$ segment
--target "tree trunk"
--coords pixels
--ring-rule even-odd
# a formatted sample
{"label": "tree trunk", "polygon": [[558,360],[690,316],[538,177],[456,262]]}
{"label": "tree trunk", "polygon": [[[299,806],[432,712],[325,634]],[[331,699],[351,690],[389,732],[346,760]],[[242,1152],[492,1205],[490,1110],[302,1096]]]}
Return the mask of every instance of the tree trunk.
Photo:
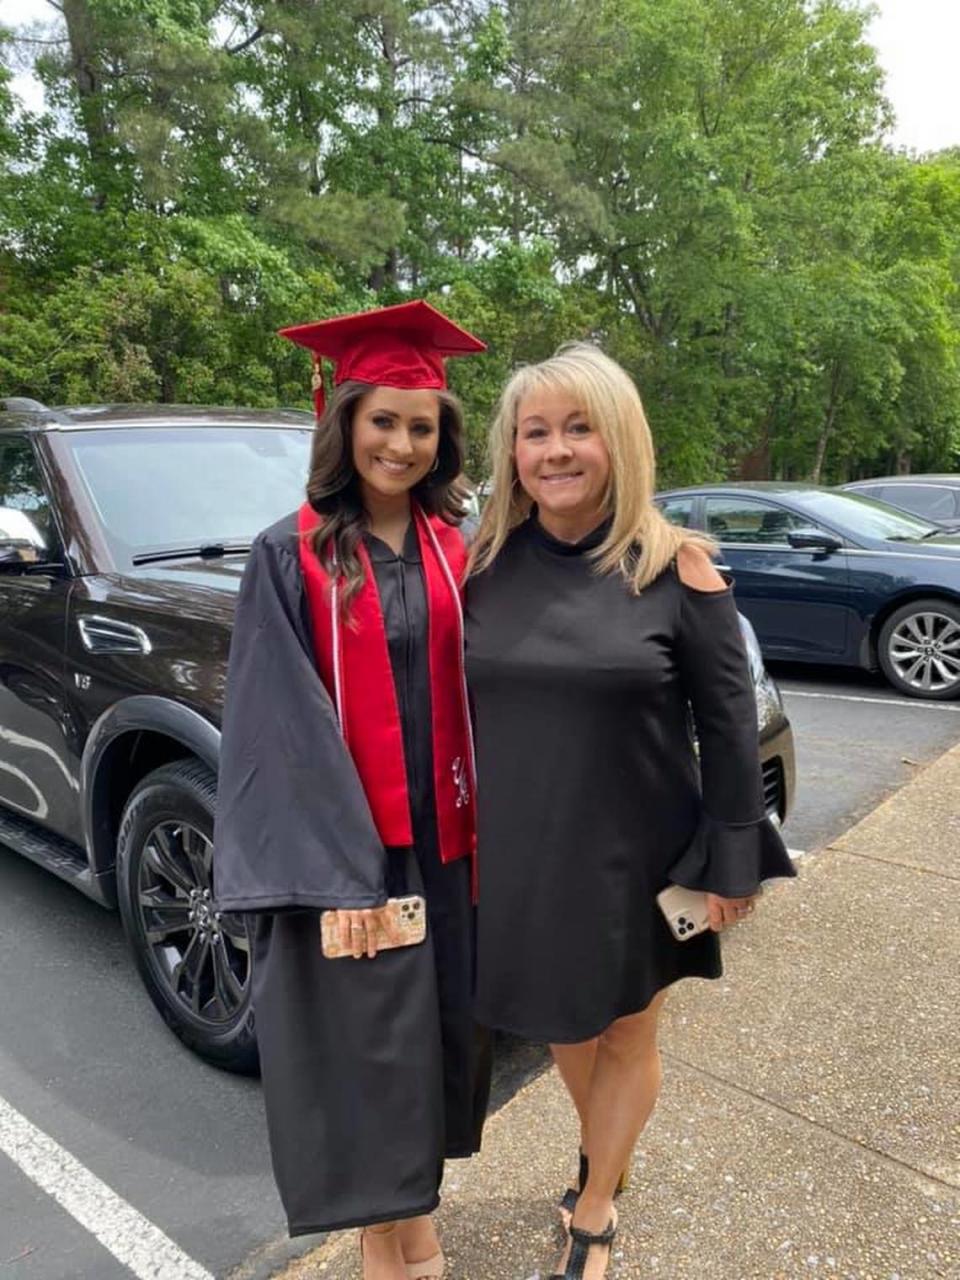
{"label": "tree trunk", "polygon": [[770,478],[770,437],[769,433],[770,415],[768,414],[761,426],[760,436],[754,448],[749,451],[741,457],[738,468],[738,479],[745,481],[766,480]]}
{"label": "tree trunk", "polygon": [[466,246],[463,231],[463,223],[465,215],[464,206],[464,191],[465,187],[464,168],[464,153],[462,148],[458,148],[458,220],[456,240],[456,256],[458,260],[463,261],[466,255]]}
{"label": "tree trunk", "polygon": [[78,98],[79,112],[95,176],[95,189],[92,201],[95,209],[102,210],[107,204],[106,181],[112,162],[111,131],[103,103],[97,52],[98,42],[93,18],[86,0],[63,0],[63,11],[71,52],[71,70]]}
{"label": "tree trunk", "polygon": [[[386,132],[392,132],[396,124],[397,108],[397,81],[399,62],[396,33],[390,20],[384,16],[380,29],[380,37],[382,57],[381,94],[376,110],[382,138]],[[384,262],[375,267],[368,278],[368,285],[373,291],[379,293],[387,283],[394,287],[397,283],[399,255],[398,248],[394,246],[389,249]],[[387,189],[391,198],[398,198],[395,157],[387,153],[381,157],[384,168],[388,174]]]}
{"label": "tree trunk", "polygon": [[842,371],[838,361],[833,367],[830,384],[830,390],[827,408],[822,427],[818,438],[814,462],[810,477],[812,484],[820,484],[824,460],[827,448],[834,426],[839,405]]}
{"label": "tree trunk", "polygon": [[160,403],[169,404],[177,403],[177,385],[176,376],[170,360],[162,356],[160,373],[161,385]]}
{"label": "tree trunk", "polygon": [[811,483],[817,485],[821,484],[821,476],[827,448],[835,420],[835,407],[831,406],[827,413],[817,441],[815,457],[810,477]]}

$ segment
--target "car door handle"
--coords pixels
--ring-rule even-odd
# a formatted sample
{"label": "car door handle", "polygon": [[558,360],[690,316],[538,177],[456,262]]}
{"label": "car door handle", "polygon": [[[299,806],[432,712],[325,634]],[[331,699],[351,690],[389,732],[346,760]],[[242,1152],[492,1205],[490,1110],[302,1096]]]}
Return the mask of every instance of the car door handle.
{"label": "car door handle", "polygon": [[152,650],[152,644],[146,632],[136,625],[96,615],[78,618],[77,624],[83,646],[91,654],[134,654],[149,655]]}

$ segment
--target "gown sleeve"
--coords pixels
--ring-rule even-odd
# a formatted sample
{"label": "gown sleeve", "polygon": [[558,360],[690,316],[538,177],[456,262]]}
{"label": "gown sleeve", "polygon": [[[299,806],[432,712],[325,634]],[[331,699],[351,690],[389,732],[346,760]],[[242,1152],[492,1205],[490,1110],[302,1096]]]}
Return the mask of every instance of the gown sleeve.
{"label": "gown sleeve", "polygon": [[695,836],[668,874],[673,883],[730,898],[751,896],[765,879],[797,874],[778,831],[765,813],[757,734],[757,708],[740,625],[731,589],[716,592],[700,591],[682,584],[677,658],[681,676],[691,705],[699,743],[703,809]]}
{"label": "gown sleeve", "polygon": [[302,581],[298,559],[286,549],[261,535],[252,549],[240,590],[230,651],[223,725],[214,839],[214,872],[217,903],[220,910],[247,912],[284,910],[375,907],[385,903],[386,856],[356,769],[341,736],[332,702],[316,669],[301,611]]}

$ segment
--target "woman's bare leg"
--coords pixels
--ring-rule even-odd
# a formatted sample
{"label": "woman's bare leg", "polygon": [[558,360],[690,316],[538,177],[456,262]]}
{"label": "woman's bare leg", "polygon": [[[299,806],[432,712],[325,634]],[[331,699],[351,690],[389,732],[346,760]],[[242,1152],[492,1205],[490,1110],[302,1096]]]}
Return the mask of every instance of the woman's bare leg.
{"label": "woman's bare leg", "polygon": [[361,1243],[364,1280],[407,1280],[407,1274],[400,1243],[400,1238],[396,1223],[380,1223],[362,1229]]}
{"label": "woman's bare leg", "polygon": [[581,1133],[580,1144],[582,1151],[587,1154],[587,1109],[598,1044],[598,1038],[575,1044],[551,1044],[551,1052],[559,1073],[578,1113]]}
{"label": "woman's bare leg", "polygon": [[[574,1044],[551,1045],[551,1051],[559,1073],[578,1113],[580,1124],[580,1149],[585,1155],[589,1155],[589,1142],[587,1132],[587,1113],[591,1081],[595,1064],[599,1038]],[[623,1166],[623,1172],[629,1171],[630,1157]],[[564,1213],[565,1222],[568,1216]]]}
{"label": "woman's bare leg", "polygon": [[[613,1200],[617,1182],[656,1103],[661,1081],[661,1068],[657,1037],[659,1015],[666,993],[661,991],[643,1012],[614,1021],[598,1039],[586,1107],[586,1130],[590,1166],[587,1185],[579,1198],[574,1215],[574,1225],[593,1234],[602,1233],[614,1215]],[[584,1280],[599,1280],[606,1272],[609,1250],[591,1249]],[[569,1250],[564,1250],[564,1264]]]}
{"label": "woman's bare leg", "polygon": [[441,1249],[432,1216],[425,1215],[403,1220],[398,1224],[400,1241],[403,1257],[406,1263],[424,1262],[433,1258]]}

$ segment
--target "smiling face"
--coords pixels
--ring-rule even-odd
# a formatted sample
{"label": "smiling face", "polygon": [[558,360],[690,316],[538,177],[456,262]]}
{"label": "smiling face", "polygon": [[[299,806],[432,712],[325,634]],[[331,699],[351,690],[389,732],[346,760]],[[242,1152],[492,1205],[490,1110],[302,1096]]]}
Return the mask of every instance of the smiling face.
{"label": "smiling face", "polygon": [[377,387],[360,398],[355,405],[352,426],[352,457],[365,501],[401,498],[429,474],[437,456],[440,427],[440,404],[434,391]]}
{"label": "smiling face", "polygon": [[576,539],[588,532],[603,518],[610,467],[609,454],[604,440],[592,427],[582,405],[568,393],[558,390],[541,389],[529,393],[519,401],[514,454],[518,477],[522,488],[538,506],[541,523],[558,537]]}

